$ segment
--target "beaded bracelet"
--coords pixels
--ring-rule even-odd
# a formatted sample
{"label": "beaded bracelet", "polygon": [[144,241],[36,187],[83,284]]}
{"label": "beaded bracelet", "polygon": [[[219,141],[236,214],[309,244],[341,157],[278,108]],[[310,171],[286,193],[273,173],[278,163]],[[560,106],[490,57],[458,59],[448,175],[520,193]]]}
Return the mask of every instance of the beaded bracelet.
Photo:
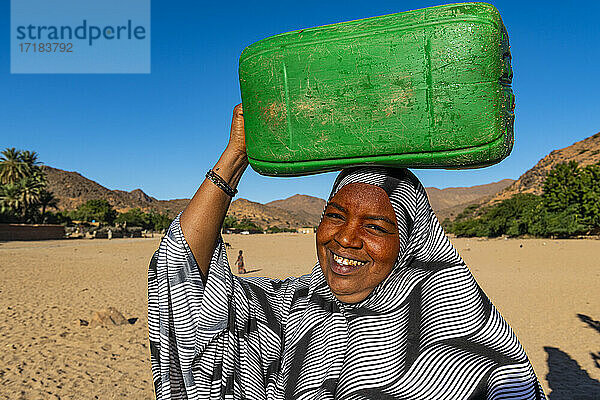
{"label": "beaded bracelet", "polygon": [[217,174],[210,168],[206,174],[206,178],[208,179],[221,189],[228,195],[233,198],[237,193],[237,189],[233,189],[222,177]]}

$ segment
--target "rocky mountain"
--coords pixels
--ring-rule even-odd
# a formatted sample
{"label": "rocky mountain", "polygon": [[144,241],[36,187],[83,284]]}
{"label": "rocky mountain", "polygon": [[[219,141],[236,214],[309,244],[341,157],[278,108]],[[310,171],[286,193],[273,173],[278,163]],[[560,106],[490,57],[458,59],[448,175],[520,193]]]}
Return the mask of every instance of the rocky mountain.
{"label": "rocky mountain", "polygon": [[111,190],[101,185],[94,181],[84,177],[78,173],[54,168],[47,166],[43,166],[47,179],[49,191],[50,189],[58,199],[58,206],[59,210],[71,210],[75,209],[80,205],[91,199],[106,199],[120,212],[126,211],[132,208],[140,208],[145,211],[153,210],[161,212],[167,212],[171,215],[175,215],[185,207],[190,199],[180,199],[164,201],[156,199],[146,194],[140,189],[136,189],[130,192],[119,190]]}
{"label": "rocky mountain", "polygon": [[510,197],[518,193],[532,193],[538,195],[542,194],[543,187],[543,183],[549,171],[557,164],[572,161],[577,161],[582,167],[600,162],[600,132],[594,135],[565,148],[553,151],[543,158],[533,167],[524,173],[520,178],[490,200],[485,204],[492,204]]}
{"label": "rocky mountain", "polygon": [[466,207],[471,204],[475,204],[483,202],[500,192],[515,181],[511,179],[505,179],[497,182],[469,187],[456,187],[441,189],[430,187],[426,188],[429,200],[440,221],[442,221],[446,218],[453,218]]}
{"label": "rocky mountain", "polygon": [[[59,200],[59,210],[73,210],[90,199],[107,199],[120,213],[136,207],[146,211],[154,210],[168,213],[172,218],[185,208],[190,199],[159,200],[138,189],[129,192],[120,190],[111,190],[77,173],[44,166],[49,188]],[[240,220],[246,218],[263,228],[274,226],[281,228],[294,228],[317,225],[326,202],[321,198],[298,194],[288,198],[263,204],[241,198],[232,201],[228,214]],[[455,215],[468,205],[477,202],[482,202],[512,183],[511,179],[494,183],[466,188],[450,188],[444,189],[426,188],[433,208],[441,219]]]}
{"label": "rocky mountain", "polygon": [[[58,204],[59,210],[72,210],[89,200],[96,199],[107,199],[120,213],[133,208],[139,208],[145,211],[154,210],[160,212],[165,212],[174,217],[189,203],[189,199],[159,200],[138,189],[129,192],[120,190],[111,190],[77,173],[44,166],[49,189],[59,200]],[[309,196],[297,195],[289,199],[303,199],[293,208],[294,201],[279,200],[271,203],[279,204],[283,207],[265,205],[240,198],[233,201],[230,207],[229,214],[239,219],[248,218],[263,228],[273,226],[292,228],[317,225],[324,200]],[[319,215],[315,217],[314,204],[322,204],[317,206]],[[290,206],[294,212],[289,211]]]}
{"label": "rocky mountain", "polygon": [[145,208],[151,203],[158,201],[147,195],[139,189],[129,192],[118,190],[112,190],[108,189],[94,181],[86,178],[76,172],[65,171],[47,166],[42,166],[46,175],[49,189],[59,200],[59,209],[64,210],[71,210],[91,199],[107,199],[116,209],[123,209],[138,206]]}
{"label": "rocky mountain", "polygon": [[[528,193],[541,194],[545,177],[555,164],[573,160],[584,166],[600,162],[600,132],[563,149],[553,151],[542,159],[532,168],[526,172],[516,181],[508,179],[484,185],[441,189],[430,187],[426,189],[431,204],[439,219],[453,218],[467,206],[473,204],[492,204],[518,193]],[[59,210],[71,210],[91,199],[106,199],[120,212],[138,207],[145,211],[154,210],[174,216],[186,207],[190,199],[158,200],[139,189],[131,191],[111,190],[77,173],[44,166],[49,188],[59,200]],[[239,198],[233,201],[228,214],[240,219],[247,218],[264,228],[269,226],[288,227],[317,226],[326,200],[311,196],[297,194],[286,199],[278,200],[263,204]]]}
{"label": "rocky mountain", "polygon": [[[277,200],[262,204],[242,199],[234,200],[230,206],[229,215],[234,215],[237,219],[248,218],[262,227],[274,226],[285,227],[317,226],[326,203],[324,199],[311,196],[297,194],[282,200]],[[426,188],[430,202],[440,221],[446,218],[453,218],[467,206],[473,204],[485,202],[515,181],[511,179],[505,179],[498,182],[470,187],[463,187],[440,189],[432,187]]]}
{"label": "rocky mountain", "polygon": [[316,226],[318,223],[318,218],[315,219],[312,215],[302,210],[298,210],[294,212],[267,204],[263,204],[240,198],[232,202],[229,209],[228,214],[233,216],[239,220],[246,218],[252,221],[263,228],[271,226],[276,226],[280,228],[296,228],[306,226]]}
{"label": "rocky mountain", "polygon": [[[469,187],[459,187],[440,189],[433,187],[427,187],[426,190],[428,197],[433,209],[441,222],[446,218],[452,218],[459,214],[468,205],[481,203],[486,201],[516,181],[509,179],[505,179],[497,182]],[[284,209],[288,211],[301,219],[310,221],[313,226],[317,225],[326,202],[325,200],[315,197],[304,195],[295,195],[286,199],[273,201],[265,204],[268,206],[273,206]]]}
{"label": "rocky mountain", "polygon": [[326,200],[316,197],[305,195],[296,194],[296,195],[290,197],[282,200],[277,200],[264,204],[267,206],[276,207],[287,211],[295,215],[299,218],[310,222],[310,226],[316,226],[319,222],[322,213],[326,203]]}

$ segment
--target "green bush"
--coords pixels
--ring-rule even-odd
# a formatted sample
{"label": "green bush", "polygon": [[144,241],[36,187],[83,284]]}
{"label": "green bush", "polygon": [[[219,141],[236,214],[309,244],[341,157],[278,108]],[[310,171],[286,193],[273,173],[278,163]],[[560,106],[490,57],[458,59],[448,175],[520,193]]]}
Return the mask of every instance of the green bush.
{"label": "green bush", "polygon": [[46,212],[45,215],[45,223],[54,224],[68,225],[72,225],[72,221],[71,214],[70,212],[62,211],[61,211],[53,213],[54,212]]}
{"label": "green bush", "polygon": [[163,213],[158,213],[152,210],[148,215],[153,230],[160,232],[167,229],[170,225],[172,218],[167,215],[169,214]]}
{"label": "green bush", "polygon": [[95,221],[103,224],[112,225],[117,217],[117,212],[107,200],[103,199],[93,199],[86,202],[78,207],[75,213],[75,218],[82,221],[91,222]]}
{"label": "green bush", "polygon": [[249,219],[244,217],[240,222],[233,216],[227,215],[224,220],[222,230],[227,229],[247,230],[250,231],[263,231],[263,229]]}
{"label": "green bush", "polygon": [[227,215],[228,216],[225,216],[223,224],[223,229],[228,229],[235,228],[237,223],[237,219],[235,217]]}
{"label": "green bush", "polygon": [[118,224],[125,224],[130,227],[136,226],[141,227],[145,229],[152,229],[153,225],[150,220],[150,215],[138,208],[134,208],[124,213],[119,213],[114,222]]}
{"label": "green bush", "polygon": [[544,183],[542,196],[525,193],[519,194],[487,208],[481,208],[477,205],[471,205],[458,215],[454,222],[444,221],[443,225],[446,230],[459,236],[483,236],[496,237],[501,235],[518,236],[522,235],[566,237],[600,231],[600,165],[580,167],[575,161],[556,165],[549,173]]}
{"label": "green bush", "polygon": [[246,218],[244,218],[233,227],[235,228],[243,230],[262,230],[260,227],[250,220]]}
{"label": "green bush", "polygon": [[172,220],[166,213],[159,213],[153,210],[147,213],[138,208],[134,208],[124,213],[119,213],[115,220],[115,224],[125,224],[129,227],[137,226],[147,230],[161,231],[168,228]]}

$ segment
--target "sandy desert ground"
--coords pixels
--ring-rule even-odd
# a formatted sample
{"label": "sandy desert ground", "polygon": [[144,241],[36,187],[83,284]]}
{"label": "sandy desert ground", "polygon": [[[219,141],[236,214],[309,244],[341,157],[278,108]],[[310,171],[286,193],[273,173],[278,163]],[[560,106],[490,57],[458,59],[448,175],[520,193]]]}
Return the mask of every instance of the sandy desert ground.
{"label": "sandy desert ground", "polygon": [[[153,239],[86,240],[0,243],[0,399],[151,399],[153,395],[147,336],[146,285],[147,263],[160,240]],[[516,332],[531,360],[535,370],[551,400],[572,399],[600,399],[600,240],[585,240],[453,239],[454,244],[470,267],[479,283]],[[239,249],[243,249],[249,275],[281,278],[310,272],[315,261],[314,235],[278,234],[274,235],[226,235],[225,240],[231,244],[228,257],[232,263]],[[136,323],[110,328],[92,328],[80,325],[80,319],[90,321],[93,312],[111,306],[120,310],[126,318],[137,318]]]}

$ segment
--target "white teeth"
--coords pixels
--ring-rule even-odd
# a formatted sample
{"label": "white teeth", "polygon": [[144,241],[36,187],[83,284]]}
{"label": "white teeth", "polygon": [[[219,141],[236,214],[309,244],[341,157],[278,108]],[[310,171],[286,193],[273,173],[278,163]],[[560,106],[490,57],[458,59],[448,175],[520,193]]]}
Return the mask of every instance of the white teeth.
{"label": "white teeth", "polygon": [[344,265],[356,266],[360,266],[365,264],[365,262],[361,262],[356,260],[349,259],[333,254],[333,257],[335,261],[339,264]]}

